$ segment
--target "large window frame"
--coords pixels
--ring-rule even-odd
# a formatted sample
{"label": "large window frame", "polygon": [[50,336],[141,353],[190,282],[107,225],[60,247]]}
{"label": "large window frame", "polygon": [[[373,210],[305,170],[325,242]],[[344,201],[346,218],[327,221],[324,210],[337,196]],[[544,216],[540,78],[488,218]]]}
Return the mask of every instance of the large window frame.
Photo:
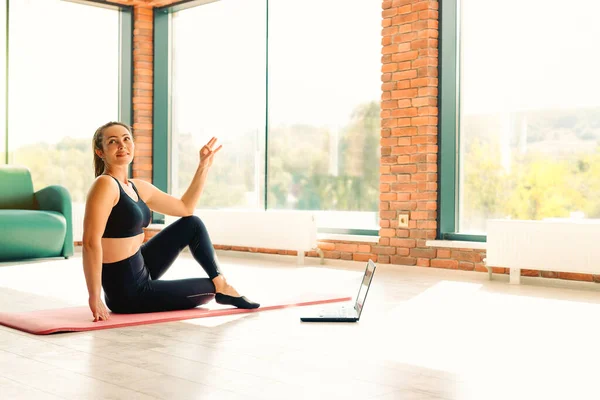
{"label": "large window frame", "polygon": [[487,242],[487,234],[464,234],[458,232],[458,225],[460,209],[461,193],[459,180],[461,139],[460,134],[461,123],[460,119],[461,101],[460,85],[461,43],[461,0],[446,0],[440,2],[439,45],[439,109],[440,115],[438,128],[439,134],[439,155],[438,159],[439,179],[439,190],[438,194],[439,214],[437,238],[441,240],[451,240],[481,242]]}
{"label": "large window frame", "polygon": [[[168,193],[171,187],[171,140],[172,136],[171,125],[171,84],[172,60],[170,48],[170,43],[172,35],[172,13],[214,2],[219,0],[191,0],[174,5],[154,8],[154,69],[153,73],[154,85],[153,116],[153,185]],[[268,44],[269,32],[269,14],[268,0],[267,1],[266,13],[266,42],[266,86],[265,133],[264,186],[268,188],[269,172],[268,157],[269,136],[268,115],[269,89],[269,48]],[[319,227],[318,233],[350,235],[379,236],[379,229],[334,228]],[[153,223],[165,223],[164,215],[154,214]],[[264,209],[268,210],[268,189],[264,193]]]}

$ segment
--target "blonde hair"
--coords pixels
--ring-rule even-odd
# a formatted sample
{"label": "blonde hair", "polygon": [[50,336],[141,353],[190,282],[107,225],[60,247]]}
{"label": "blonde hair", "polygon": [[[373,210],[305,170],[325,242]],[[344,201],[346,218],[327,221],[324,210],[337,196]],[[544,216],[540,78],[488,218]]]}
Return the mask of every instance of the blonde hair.
{"label": "blonde hair", "polygon": [[95,177],[97,177],[104,172],[105,165],[103,159],[97,155],[96,150],[103,150],[102,144],[104,132],[109,127],[117,125],[121,126],[127,129],[133,138],[133,135],[131,127],[121,122],[117,122],[111,121],[99,127],[96,131],[93,137],[92,143],[94,159],[94,167]]}

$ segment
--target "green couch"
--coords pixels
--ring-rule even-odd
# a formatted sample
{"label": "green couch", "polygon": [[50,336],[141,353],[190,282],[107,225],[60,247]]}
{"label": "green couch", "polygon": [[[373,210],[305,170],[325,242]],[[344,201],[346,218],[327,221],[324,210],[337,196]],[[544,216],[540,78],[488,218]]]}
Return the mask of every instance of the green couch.
{"label": "green couch", "polygon": [[30,171],[26,167],[11,165],[0,165],[0,261],[8,261],[61,256],[67,258],[73,254],[74,250],[72,222],[72,206],[69,192],[64,187],[56,185],[46,187],[34,193]]}

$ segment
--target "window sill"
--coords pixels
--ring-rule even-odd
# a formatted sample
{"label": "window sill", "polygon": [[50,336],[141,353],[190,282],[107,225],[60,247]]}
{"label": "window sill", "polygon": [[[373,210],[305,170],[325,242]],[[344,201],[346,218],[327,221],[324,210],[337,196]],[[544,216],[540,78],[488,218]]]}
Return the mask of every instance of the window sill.
{"label": "window sill", "polygon": [[487,249],[487,243],[485,242],[466,241],[450,240],[426,240],[426,245],[430,247],[456,248],[482,249]]}
{"label": "window sill", "polygon": [[378,243],[379,241],[379,236],[358,235],[340,234],[320,233],[316,235],[318,240],[335,240],[344,241],[357,242]]}

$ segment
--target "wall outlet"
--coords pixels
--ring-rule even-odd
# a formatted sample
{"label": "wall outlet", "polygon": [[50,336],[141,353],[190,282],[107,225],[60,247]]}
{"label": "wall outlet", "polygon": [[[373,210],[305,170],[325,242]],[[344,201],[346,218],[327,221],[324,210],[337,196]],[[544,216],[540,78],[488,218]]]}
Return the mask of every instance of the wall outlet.
{"label": "wall outlet", "polygon": [[398,217],[398,227],[401,228],[408,228],[409,226],[409,215],[407,214],[399,214]]}

